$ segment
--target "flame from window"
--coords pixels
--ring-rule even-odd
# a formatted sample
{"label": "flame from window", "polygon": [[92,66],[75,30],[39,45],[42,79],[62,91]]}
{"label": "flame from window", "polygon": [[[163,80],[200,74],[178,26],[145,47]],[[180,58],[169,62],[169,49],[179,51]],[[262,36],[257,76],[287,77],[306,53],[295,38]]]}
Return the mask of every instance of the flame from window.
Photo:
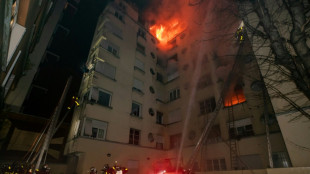
{"label": "flame from window", "polygon": [[180,20],[177,19],[171,19],[169,21],[152,25],[149,29],[152,35],[156,37],[160,42],[160,46],[163,48],[165,48],[169,47],[169,41],[173,39],[175,37],[180,33],[185,30],[186,26],[184,23],[178,21]]}
{"label": "flame from window", "polygon": [[245,94],[244,96],[243,90],[241,86],[237,85],[235,88],[234,92],[230,95],[227,95],[225,98],[224,106],[227,107],[233,106],[244,102],[246,101]]}

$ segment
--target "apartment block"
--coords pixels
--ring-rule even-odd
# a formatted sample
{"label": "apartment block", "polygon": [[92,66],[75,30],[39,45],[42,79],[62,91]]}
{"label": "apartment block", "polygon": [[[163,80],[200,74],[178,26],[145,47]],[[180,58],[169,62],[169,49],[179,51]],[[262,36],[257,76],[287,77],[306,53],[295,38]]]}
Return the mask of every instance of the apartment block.
{"label": "apartment block", "polygon": [[272,158],[275,167],[290,167],[290,160],[268,96],[253,82],[261,80],[260,72],[250,44],[248,39],[242,39],[236,34],[242,22],[233,18],[233,25],[221,32],[223,36],[210,41],[202,39],[207,36],[205,31],[215,29],[221,20],[216,21],[211,9],[215,6],[215,2],[204,2],[206,10],[202,15],[214,17],[201,19],[206,23],[211,20],[216,23],[211,26],[196,26],[191,23],[168,42],[170,49],[161,49],[157,38],[150,33],[149,29],[150,25],[140,23],[138,13],[134,6],[124,1],[116,0],[108,5],[99,17],[88,59],[86,63],[87,69],[83,76],[80,88],[80,106],[75,109],[65,151],[69,159],[69,173],[86,173],[90,167],[96,167],[99,171],[106,163],[111,166],[115,164],[127,167],[129,172],[133,174],[141,174],[158,172],[166,166],[173,168],[177,166],[186,167],[193,154],[195,148],[212,117],[216,114],[216,119],[212,123],[208,138],[203,141],[199,153],[195,155],[193,169],[198,172],[250,169],[267,169]]}

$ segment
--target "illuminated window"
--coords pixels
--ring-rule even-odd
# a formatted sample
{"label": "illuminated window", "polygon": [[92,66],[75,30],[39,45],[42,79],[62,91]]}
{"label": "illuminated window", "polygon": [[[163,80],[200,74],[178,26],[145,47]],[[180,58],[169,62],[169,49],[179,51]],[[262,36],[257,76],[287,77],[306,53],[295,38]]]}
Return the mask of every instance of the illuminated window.
{"label": "illuminated window", "polygon": [[200,108],[200,113],[201,115],[213,112],[215,109],[216,105],[215,98],[213,97],[211,98],[210,98],[200,102],[199,104]]}
{"label": "illuminated window", "polygon": [[227,107],[235,105],[242,103],[246,101],[246,99],[244,95],[242,86],[240,85],[236,85],[233,91],[230,93],[225,97],[225,101],[224,106]]}
{"label": "illuminated window", "polygon": [[129,140],[129,144],[139,145],[140,134],[140,130],[135,129],[131,128],[130,129]]}
{"label": "illuminated window", "polygon": [[130,115],[133,116],[137,117],[141,117],[141,104],[140,104],[136,102],[132,102],[131,113]]}
{"label": "illuminated window", "polygon": [[225,170],[227,169],[225,159],[214,159],[212,160],[207,160],[207,171],[216,171]]}

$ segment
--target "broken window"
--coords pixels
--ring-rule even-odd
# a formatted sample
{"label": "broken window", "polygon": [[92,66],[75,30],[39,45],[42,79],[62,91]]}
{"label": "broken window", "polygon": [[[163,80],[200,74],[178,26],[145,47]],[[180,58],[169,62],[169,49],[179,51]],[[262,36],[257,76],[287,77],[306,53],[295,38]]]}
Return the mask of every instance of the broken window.
{"label": "broken window", "polygon": [[111,93],[106,91],[102,89],[96,88],[92,88],[91,91],[90,101],[94,102],[95,103],[99,104],[103,106],[110,107],[111,105],[111,99],[112,95]]}
{"label": "broken window", "polygon": [[227,107],[239,104],[245,102],[246,100],[243,90],[242,86],[243,85],[237,84],[233,90],[229,93],[226,95],[225,100],[224,106]]}

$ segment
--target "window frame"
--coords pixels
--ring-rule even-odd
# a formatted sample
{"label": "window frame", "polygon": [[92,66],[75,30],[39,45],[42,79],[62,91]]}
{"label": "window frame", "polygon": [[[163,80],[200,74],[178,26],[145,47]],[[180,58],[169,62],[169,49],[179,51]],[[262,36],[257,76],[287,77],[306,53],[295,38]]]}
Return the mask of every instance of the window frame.
{"label": "window frame", "polygon": [[142,54],[145,55],[147,54],[145,52],[146,48],[146,47],[140,43],[138,42],[137,41],[136,47],[136,51],[137,51]]}
{"label": "window frame", "polygon": [[157,111],[156,114],[156,124],[158,124],[162,125],[163,123],[163,112],[159,111]]}
{"label": "window frame", "polygon": [[216,107],[216,102],[215,97],[211,97],[209,98],[208,98],[204,100],[199,102],[199,107],[200,115],[203,115],[214,112]]}
{"label": "window frame", "polygon": [[[142,104],[138,103],[139,102],[132,101],[131,108],[131,110],[130,115],[134,117],[142,118]],[[134,104],[138,106],[138,115],[132,110],[134,109],[133,106]]]}
{"label": "window frame", "polygon": [[[84,137],[87,137],[99,140],[106,140],[107,131],[108,127],[108,123],[104,121],[94,119],[85,117],[83,123],[83,130],[82,128],[83,132],[80,134]],[[86,124],[87,120],[91,121],[91,135],[88,135],[85,133],[86,129]],[[99,122],[102,123],[102,127],[97,127],[99,126],[94,125],[93,121]],[[102,133],[102,137],[99,137],[99,130],[102,130],[103,134]],[[96,129],[96,132],[94,132],[94,129]],[[94,134],[94,133],[96,133],[95,137]],[[106,128],[103,128],[104,127]]]}
{"label": "window frame", "polygon": [[[112,92],[106,90],[101,88],[92,87],[90,91],[89,97],[89,101],[94,102],[99,105],[110,108],[113,108],[111,107],[112,99],[112,94],[113,96]],[[109,95],[109,100],[108,105],[104,105],[100,103],[99,102],[99,98],[100,92],[104,93]],[[93,92],[96,92],[94,88],[96,88],[96,89],[98,92],[99,93],[95,95],[98,95],[98,99],[97,100],[92,98],[93,94]]]}
{"label": "window frame", "polygon": [[[137,145],[139,145],[140,144],[141,130],[136,129],[132,128],[130,128],[129,133],[129,139],[128,144]],[[138,132],[137,138],[136,136],[136,132]],[[136,140],[137,139],[139,140]]]}
{"label": "window frame", "polygon": [[[221,158],[217,159],[207,159],[206,162],[206,171],[225,171],[227,170],[227,166],[225,158]],[[215,163],[217,163],[216,165],[215,167]],[[224,164],[223,162],[224,160]]]}
{"label": "window frame", "polygon": [[176,88],[174,89],[169,91],[169,101],[171,102],[176,100],[180,98],[180,88]]}

